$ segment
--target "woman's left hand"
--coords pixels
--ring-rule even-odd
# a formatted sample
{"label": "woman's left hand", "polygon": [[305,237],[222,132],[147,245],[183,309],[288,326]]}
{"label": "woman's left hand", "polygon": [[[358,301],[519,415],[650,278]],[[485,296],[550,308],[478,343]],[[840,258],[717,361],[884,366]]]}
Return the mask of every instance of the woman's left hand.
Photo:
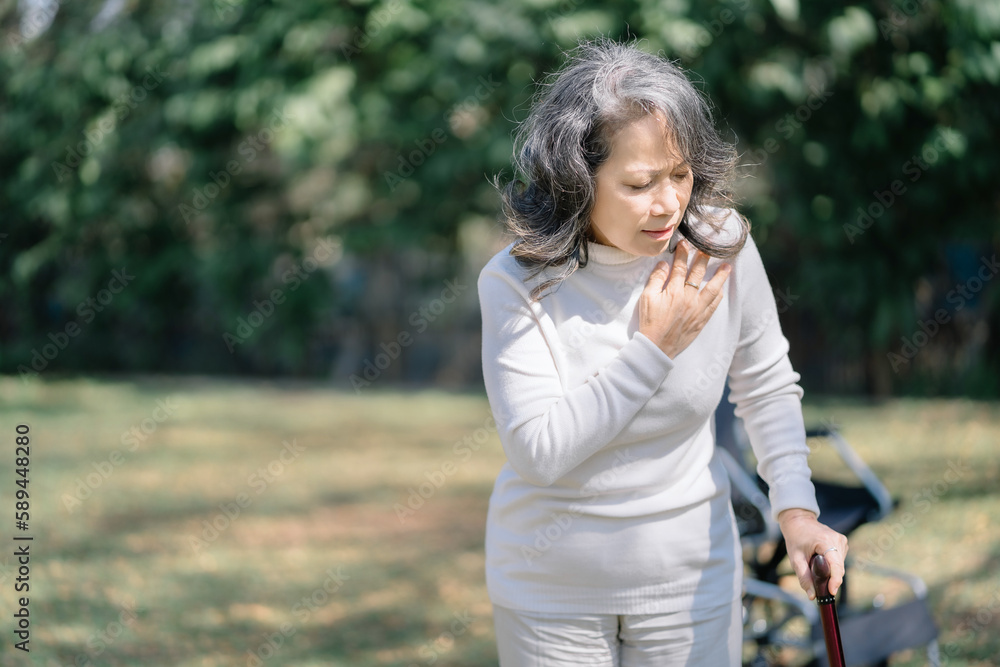
{"label": "woman's left hand", "polygon": [[823,554],[830,565],[832,574],[829,584],[830,595],[835,595],[842,583],[845,571],[845,560],[848,549],[848,542],[845,536],[820,523],[813,512],[803,509],[786,509],[779,514],[778,519],[779,525],[786,542],[789,558],[801,585],[812,601],[816,597],[809,562],[813,554]]}

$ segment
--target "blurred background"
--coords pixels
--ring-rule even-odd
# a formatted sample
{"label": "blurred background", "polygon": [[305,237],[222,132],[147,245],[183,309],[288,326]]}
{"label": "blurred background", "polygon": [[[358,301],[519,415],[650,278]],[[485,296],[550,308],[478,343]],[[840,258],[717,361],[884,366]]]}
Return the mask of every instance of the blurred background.
{"label": "blurred background", "polygon": [[[964,476],[943,488],[889,551],[928,582],[952,665],[997,664],[1000,537],[996,536],[1000,381],[1000,236],[995,129],[1000,123],[1000,4],[995,0],[899,0],[862,3],[786,0],[590,0],[278,1],[0,0],[0,439],[12,442],[17,423],[30,426],[38,538],[34,664],[252,665],[495,665],[490,612],[482,580],[482,528],[490,487],[503,459],[482,387],[477,276],[485,262],[506,245],[491,177],[511,177],[512,130],[526,115],[536,84],[581,37],[641,38],[641,47],[676,60],[714,103],[718,127],[743,156],[735,187],[769,273],[811,420],[837,424],[907,508],[958,460]],[[10,560],[0,563],[3,618],[13,603]],[[31,664],[4,636],[0,658]]]}

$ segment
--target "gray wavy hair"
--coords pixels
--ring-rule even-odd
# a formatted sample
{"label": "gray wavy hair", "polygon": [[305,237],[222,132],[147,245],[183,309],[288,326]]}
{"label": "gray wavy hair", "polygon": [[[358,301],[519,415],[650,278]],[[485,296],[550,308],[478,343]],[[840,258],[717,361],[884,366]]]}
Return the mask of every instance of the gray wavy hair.
{"label": "gray wavy hair", "polygon": [[511,253],[521,266],[533,270],[528,278],[534,278],[551,266],[562,270],[530,290],[532,300],[540,300],[542,291],[555,286],[589,261],[590,217],[595,202],[597,169],[609,158],[614,134],[627,124],[657,111],[664,115],[682,156],[694,172],[692,193],[678,231],[696,247],[713,257],[732,258],[743,248],[749,229],[748,221],[737,213],[742,227],[735,241],[725,244],[712,238],[713,233],[692,225],[692,216],[719,233],[734,202],[727,186],[737,162],[736,148],[722,139],[713,126],[709,104],[676,65],[662,57],[641,51],[634,43],[623,44],[607,39],[581,42],[568,56],[562,68],[541,83],[528,116],[517,129],[514,155],[515,177],[505,187],[494,181],[500,191],[505,226],[515,237]]}

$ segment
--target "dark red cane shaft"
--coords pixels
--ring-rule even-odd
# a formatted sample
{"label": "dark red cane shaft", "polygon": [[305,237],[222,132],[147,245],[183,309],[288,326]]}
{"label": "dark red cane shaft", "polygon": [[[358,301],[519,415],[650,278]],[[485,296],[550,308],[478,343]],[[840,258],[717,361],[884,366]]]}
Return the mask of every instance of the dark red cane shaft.
{"label": "dark red cane shaft", "polygon": [[831,572],[829,564],[821,554],[815,554],[810,561],[810,568],[812,573],[821,620],[823,628],[828,660],[830,667],[846,667],[835,601],[834,597],[829,594],[829,581],[831,577]]}

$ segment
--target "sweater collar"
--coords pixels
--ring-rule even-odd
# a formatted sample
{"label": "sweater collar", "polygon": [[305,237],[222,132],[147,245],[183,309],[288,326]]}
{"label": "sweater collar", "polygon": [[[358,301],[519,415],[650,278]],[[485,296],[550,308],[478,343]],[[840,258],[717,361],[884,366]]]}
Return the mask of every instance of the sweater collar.
{"label": "sweater collar", "polygon": [[632,254],[614,246],[603,245],[592,241],[588,241],[588,248],[589,260],[597,264],[608,265],[620,265],[629,263],[639,259],[643,256]]}
{"label": "sweater collar", "polygon": [[[614,246],[608,246],[588,240],[589,259],[594,263],[602,265],[623,265],[639,260],[642,256],[632,254]],[[669,241],[664,253],[658,256],[661,259],[668,259],[667,255],[672,253],[683,236],[677,229]]]}

